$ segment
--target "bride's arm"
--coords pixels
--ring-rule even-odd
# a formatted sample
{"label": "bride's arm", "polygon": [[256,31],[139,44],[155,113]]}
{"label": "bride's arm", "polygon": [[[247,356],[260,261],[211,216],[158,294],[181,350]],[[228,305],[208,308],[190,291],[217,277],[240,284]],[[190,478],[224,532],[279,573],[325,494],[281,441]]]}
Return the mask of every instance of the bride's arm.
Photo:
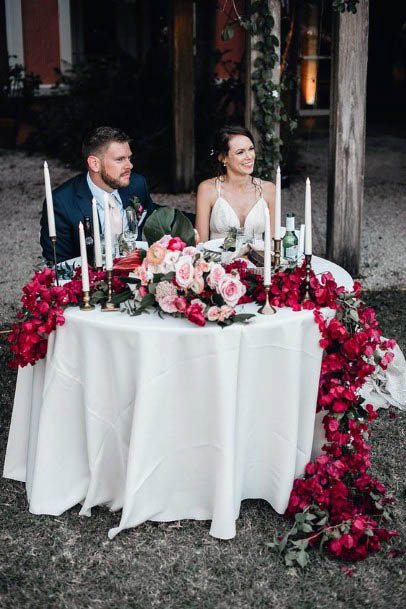
{"label": "bride's arm", "polygon": [[210,219],[212,206],[213,192],[213,186],[210,180],[205,181],[200,183],[197,191],[196,206],[196,219],[195,226],[198,232],[201,243],[209,240],[210,227]]}

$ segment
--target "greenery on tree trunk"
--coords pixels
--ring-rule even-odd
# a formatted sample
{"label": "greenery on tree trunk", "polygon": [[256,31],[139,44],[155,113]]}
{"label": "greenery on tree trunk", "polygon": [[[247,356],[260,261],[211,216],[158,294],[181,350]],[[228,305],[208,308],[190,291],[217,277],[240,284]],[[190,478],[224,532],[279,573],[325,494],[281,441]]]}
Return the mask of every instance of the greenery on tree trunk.
{"label": "greenery on tree trunk", "polygon": [[[269,0],[257,0],[251,3],[249,11],[246,16],[239,15],[234,4],[236,19],[225,26],[222,35],[223,40],[228,40],[232,38],[234,33],[233,28],[234,24],[238,24],[248,31],[253,40],[252,48],[257,51],[257,56],[254,62],[254,70],[251,75],[252,87],[256,102],[252,117],[252,121],[259,133],[261,138],[260,149],[257,155],[256,164],[258,175],[264,179],[271,179],[274,170],[281,160],[281,154],[280,149],[283,142],[275,130],[275,125],[285,124],[291,132],[297,125],[297,121],[290,117],[281,96],[287,88],[287,80],[284,73],[279,84],[275,84],[272,80],[273,71],[279,59],[278,49],[280,42],[273,32],[275,24],[269,6]],[[332,0],[332,9],[341,12],[349,11],[356,14],[356,6],[359,0]]]}

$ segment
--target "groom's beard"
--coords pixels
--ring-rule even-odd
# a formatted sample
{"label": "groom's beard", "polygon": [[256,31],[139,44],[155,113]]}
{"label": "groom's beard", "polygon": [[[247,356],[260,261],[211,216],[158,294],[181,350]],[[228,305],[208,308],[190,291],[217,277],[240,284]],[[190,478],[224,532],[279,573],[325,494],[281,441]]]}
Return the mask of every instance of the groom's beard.
{"label": "groom's beard", "polygon": [[102,167],[100,172],[100,176],[105,184],[114,190],[124,187],[128,186],[129,182],[130,174],[129,172],[124,172],[119,178],[115,178],[110,175],[105,171],[103,167]]}

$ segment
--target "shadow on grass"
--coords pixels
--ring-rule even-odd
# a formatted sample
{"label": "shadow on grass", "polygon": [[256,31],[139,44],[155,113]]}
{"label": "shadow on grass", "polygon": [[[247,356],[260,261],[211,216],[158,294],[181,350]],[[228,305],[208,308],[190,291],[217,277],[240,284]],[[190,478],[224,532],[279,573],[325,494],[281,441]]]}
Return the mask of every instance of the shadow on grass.
{"label": "shadow on grass", "polygon": [[[197,521],[163,524],[148,523],[122,533],[110,543],[107,538],[107,530],[118,523],[119,515],[102,508],[93,509],[92,518],[78,517],[78,506],[58,517],[34,516],[29,513],[23,484],[2,479],[0,494],[1,513],[0,556],[0,607],[24,609],[69,608],[148,608],[152,607],[179,608],[251,608],[352,609],[366,607],[399,609],[404,607],[405,590],[403,557],[389,558],[386,551],[355,565],[353,578],[343,574],[340,562],[314,553],[312,563],[303,573],[298,569],[285,567],[277,556],[269,551],[266,545],[276,531],[281,531],[288,525],[283,517],[277,515],[265,501],[243,501],[235,539],[227,542],[214,539],[209,535],[209,523]],[[405,445],[405,414],[383,410],[373,429],[373,471],[400,499],[404,496],[405,460],[400,451]],[[376,308],[385,337],[395,337],[404,350],[406,345],[405,314],[406,292],[386,291],[365,293],[365,301]],[[3,462],[16,376],[7,366],[8,355],[3,343],[0,354],[1,406],[0,431]],[[404,531],[405,509],[400,500],[395,506],[393,527]],[[397,546],[405,543],[404,533]]]}

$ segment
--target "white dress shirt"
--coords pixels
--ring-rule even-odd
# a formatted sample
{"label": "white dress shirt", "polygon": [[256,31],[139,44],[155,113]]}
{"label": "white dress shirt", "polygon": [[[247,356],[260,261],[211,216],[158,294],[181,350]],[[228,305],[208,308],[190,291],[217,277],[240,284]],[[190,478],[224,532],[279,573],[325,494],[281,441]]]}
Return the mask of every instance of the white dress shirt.
{"label": "white dress shirt", "polygon": [[87,182],[91,192],[96,201],[98,214],[100,222],[101,230],[101,235],[104,235],[105,220],[104,217],[104,195],[107,194],[114,196],[117,206],[121,214],[123,222],[123,231],[128,230],[128,224],[124,208],[118,190],[116,189],[109,193],[93,183],[88,171],[87,176]]}

